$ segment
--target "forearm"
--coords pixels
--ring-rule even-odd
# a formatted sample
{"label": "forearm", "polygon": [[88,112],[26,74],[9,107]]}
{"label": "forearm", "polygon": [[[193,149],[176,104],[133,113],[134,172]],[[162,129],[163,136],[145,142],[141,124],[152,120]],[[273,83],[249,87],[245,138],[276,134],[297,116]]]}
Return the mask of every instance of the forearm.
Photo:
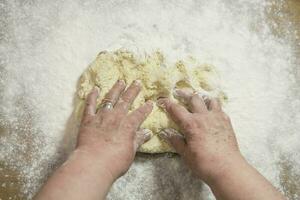
{"label": "forearm", "polygon": [[281,194],[273,185],[268,181],[256,170],[250,165],[242,158],[237,161],[233,161],[232,163],[228,163],[228,166],[225,166],[222,172],[221,171],[215,178],[208,182],[208,184],[215,195],[217,199],[227,200],[241,200],[239,199],[248,200],[270,200],[268,199],[277,200],[281,200],[285,199]]}
{"label": "forearm", "polygon": [[37,200],[41,199],[46,200],[58,200],[62,199],[64,200],[68,199],[77,200],[85,199],[88,200],[94,200],[104,199],[110,187],[115,180],[113,176],[102,166],[100,162],[96,162],[91,155],[86,152],[78,150],[75,150],[68,160],[59,168],[55,172],[46,183],[38,194],[35,199]]}

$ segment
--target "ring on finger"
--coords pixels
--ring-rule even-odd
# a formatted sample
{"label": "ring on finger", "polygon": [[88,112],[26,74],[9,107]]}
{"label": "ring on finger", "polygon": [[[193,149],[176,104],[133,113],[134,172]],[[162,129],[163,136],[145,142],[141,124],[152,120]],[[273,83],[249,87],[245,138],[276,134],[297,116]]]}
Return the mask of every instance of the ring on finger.
{"label": "ring on finger", "polygon": [[101,109],[104,109],[109,110],[113,109],[113,103],[110,101],[106,101],[108,100],[104,101],[100,104]]}

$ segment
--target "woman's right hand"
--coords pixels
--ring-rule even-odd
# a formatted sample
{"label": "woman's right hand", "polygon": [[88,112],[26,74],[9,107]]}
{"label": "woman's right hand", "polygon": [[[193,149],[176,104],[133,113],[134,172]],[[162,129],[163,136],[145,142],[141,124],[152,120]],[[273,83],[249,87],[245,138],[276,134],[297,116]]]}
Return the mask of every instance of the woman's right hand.
{"label": "woman's right hand", "polygon": [[244,160],[240,153],[235,135],[229,117],[224,113],[218,100],[212,99],[208,102],[205,103],[204,99],[198,94],[193,93],[186,90],[176,90],[175,94],[187,104],[187,108],[166,98],[162,98],[158,100],[157,104],[167,112],[173,121],[179,125],[183,136],[173,129],[166,129],[160,132],[160,136],[168,142],[183,158],[187,164],[198,177],[207,182],[222,174],[223,170],[224,170],[231,165]]}
{"label": "woman's right hand", "polygon": [[222,110],[220,103],[215,98],[205,103],[205,98],[197,94],[194,94],[185,90],[177,90],[175,93],[177,97],[182,98],[187,105],[188,109],[166,98],[158,100],[158,105],[165,109],[173,120],[178,124],[184,136],[172,129],[166,129],[161,132],[160,136],[170,143],[183,158],[195,174],[209,185],[217,199],[226,199],[235,200],[242,199],[246,200],[267,199],[281,200],[285,199],[280,192],[277,191],[275,187],[244,159],[239,150],[236,138],[229,118]]}

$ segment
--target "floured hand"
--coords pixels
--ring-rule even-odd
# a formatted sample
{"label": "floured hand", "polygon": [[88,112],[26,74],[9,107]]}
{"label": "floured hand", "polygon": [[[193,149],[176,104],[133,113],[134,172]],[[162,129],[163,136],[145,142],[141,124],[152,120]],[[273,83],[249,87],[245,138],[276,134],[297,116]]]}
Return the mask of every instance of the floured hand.
{"label": "floured hand", "polygon": [[128,114],[129,108],[140,91],[140,85],[139,81],[134,81],[125,92],[126,85],[123,80],[117,81],[110,91],[106,95],[97,112],[96,109],[96,101],[98,94],[98,90],[95,88],[88,96],[85,109],[83,115],[78,137],[78,142],[77,149],[88,152],[92,157],[93,155],[96,163],[98,159],[101,165],[106,167],[115,179],[126,172],[133,161],[137,148],[151,137],[148,130],[138,130],[141,124],[151,112],[152,108],[152,102],[147,102],[139,108]]}
{"label": "floured hand", "polygon": [[270,199],[282,200],[285,198],[268,181],[244,159],[239,150],[236,138],[229,118],[222,110],[220,103],[215,99],[210,99],[202,95],[192,93],[186,90],[178,90],[174,93],[187,105],[184,106],[177,104],[166,98],[158,100],[158,105],[165,109],[173,120],[178,124],[181,129],[182,135],[173,129],[166,129],[160,132],[160,136],[170,143],[183,158],[194,173],[208,184],[215,195],[217,199],[229,199],[234,200],[243,199],[247,200]]}
{"label": "floured hand", "polygon": [[180,126],[183,136],[172,129],[166,129],[161,132],[160,136],[168,141],[183,158],[190,167],[201,179],[206,180],[213,176],[227,164],[227,162],[232,162],[228,159],[238,158],[241,157],[236,139],[229,117],[222,111],[219,101],[215,99],[208,100],[206,96],[202,96],[196,93],[193,93],[187,90],[176,90],[174,95],[187,105],[185,107],[175,103],[168,99],[158,99],[158,105],[164,108],[169,114],[172,119]]}

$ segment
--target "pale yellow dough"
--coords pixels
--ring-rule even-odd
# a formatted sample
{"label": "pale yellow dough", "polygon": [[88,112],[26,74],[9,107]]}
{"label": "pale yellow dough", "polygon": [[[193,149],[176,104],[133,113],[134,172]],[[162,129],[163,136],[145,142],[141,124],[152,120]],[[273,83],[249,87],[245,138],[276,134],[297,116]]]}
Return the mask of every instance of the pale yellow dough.
{"label": "pale yellow dough", "polygon": [[[96,59],[81,76],[77,92],[78,97],[75,111],[78,121],[80,120],[86,96],[91,91],[94,86],[98,86],[101,91],[98,101],[98,106],[103,97],[118,79],[123,79],[128,84],[137,79],[142,80],[142,90],[132,106],[131,111],[142,105],[148,99],[155,101],[160,97],[169,97],[175,100],[172,94],[174,88],[190,88],[221,99],[225,98],[218,85],[218,78],[214,69],[211,65],[198,63],[196,60],[190,57],[188,59],[171,64],[166,63],[163,54],[159,52],[155,52],[151,55],[137,56],[130,52],[123,50],[119,50],[114,52],[100,52]],[[141,126],[141,128],[148,128],[153,132],[152,137],[148,142],[142,145],[139,149],[140,152],[152,153],[175,152],[169,145],[159,138],[157,134],[161,129],[169,127],[178,129],[177,125],[171,121],[163,110],[154,105],[153,111]]]}

